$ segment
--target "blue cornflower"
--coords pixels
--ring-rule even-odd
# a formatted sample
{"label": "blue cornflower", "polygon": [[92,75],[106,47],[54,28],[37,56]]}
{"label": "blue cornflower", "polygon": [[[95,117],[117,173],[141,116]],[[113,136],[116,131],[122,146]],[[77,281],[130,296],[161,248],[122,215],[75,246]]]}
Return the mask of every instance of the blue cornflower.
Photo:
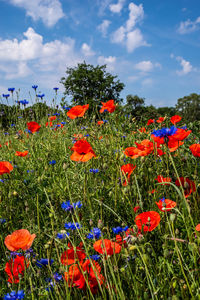
{"label": "blue cornflower", "polygon": [[90,135],[89,134],[85,134],[84,137],[89,137]]}
{"label": "blue cornflower", "polygon": [[33,170],[27,170],[27,173],[33,173],[35,171]]}
{"label": "blue cornflower", "polygon": [[17,256],[22,256],[22,253],[14,251],[11,251],[10,254],[11,258],[15,258]]}
{"label": "blue cornflower", "polygon": [[25,295],[23,290],[21,290],[17,292],[13,291],[9,293],[8,293],[4,296],[4,300],[13,300],[20,299],[24,299]]}
{"label": "blue cornflower", "polygon": [[8,88],[8,91],[12,93],[14,92],[15,88]]}
{"label": "blue cornflower", "polygon": [[57,87],[52,88],[56,91],[54,92],[57,92],[59,88]]}
{"label": "blue cornflower", "polygon": [[0,178],[0,182],[3,183],[6,181],[2,179],[1,180]]}
{"label": "blue cornflower", "polygon": [[3,97],[7,99],[9,99],[7,98],[11,95],[9,94],[2,94]]}
{"label": "blue cornflower", "polygon": [[103,118],[103,122],[106,123],[108,123],[108,120],[104,120]]}
{"label": "blue cornflower", "polygon": [[62,280],[63,280],[63,279],[62,275],[61,275],[56,272],[56,273],[53,274],[53,276],[56,282],[58,282]]}
{"label": "blue cornflower", "polygon": [[56,238],[61,239],[65,239],[67,235],[68,237],[69,235],[69,233],[64,234],[66,233],[58,233],[56,237]]}
{"label": "blue cornflower", "polygon": [[29,104],[29,100],[28,102],[25,98],[24,100],[20,100],[19,103],[23,104],[21,105],[25,105]]}
{"label": "blue cornflower", "polygon": [[49,265],[51,265],[54,261],[52,258],[49,262],[49,259],[43,258],[39,260],[37,260],[36,265],[41,268],[44,266]]}
{"label": "blue cornflower", "polygon": [[75,203],[70,204],[70,200],[67,201],[62,203],[61,206],[63,210],[68,211],[72,211],[77,208],[81,208],[82,207],[82,203],[79,201]]}
{"label": "blue cornflower", "polygon": [[63,109],[68,110],[70,110],[70,107],[68,107],[64,105],[63,108]]}
{"label": "blue cornflower", "polygon": [[161,200],[163,202],[165,202],[165,198],[160,198],[162,199],[158,199]]}
{"label": "blue cornflower", "polygon": [[0,219],[0,224],[2,224],[6,223],[6,220],[1,218]]}
{"label": "blue cornflower", "polygon": [[162,138],[160,137],[166,137],[174,135],[176,133],[177,129],[175,126],[171,126],[170,128],[163,128],[158,130],[154,130],[152,133],[154,136]]}
{"label": "blue cornflower", "polygon": [[56,164],[56,160],[53,160],[48,163],[51,165],[55,165]]}
{"label": "blue cornflower", "polygon": [[99,255],[93,254],[95,255],[90,255],[89,257],[94,260],[96,261],[100,259],[100,255]]}
{"label": "blue cornflower", "polygon": [[10,127],[15,127],[15,124],[11,124]]}
{"label": "blue cornflower", "polygon": [[89,172],[94,174],[99,172],[99,169],[90,169]]}
{"label": "blue cornflower", "polygon": [[122,232],[124,232],[128,230],[128,226],[127,226],[123,228],[119,226],[115,228],[112,228],[114,234],[118,234]]}
{"label": "blue cornflower", "polygon": [[62,125],[66,125],[66,122],[61,122]]}
{"label": "blue cornflower", "polygon": [[45,95],[46,94],[40,94],[42,95],[39,94],[35,96],[39,97],[37,98],[41,98],[41,101]]}
{"label": "blue cornflower", "polygon": [[80,229],[82,226],[78,223],[74,223],[68,222],[70,223],[65,223],[64,227],[67,229],[69,229],[73,230]]}
{"label": "blue cornflower", "polygon": [[100,236],[101,238],[101,230],[98,228],[94,228],[90,231],[92,232],[88,234],[87,237],[89,239],[95,239],[93,238],[98,239]]}
{"label": "blue cornflower", "polygon": [[32,87],[35,91],[38,87],[38,85],[33,85]]}

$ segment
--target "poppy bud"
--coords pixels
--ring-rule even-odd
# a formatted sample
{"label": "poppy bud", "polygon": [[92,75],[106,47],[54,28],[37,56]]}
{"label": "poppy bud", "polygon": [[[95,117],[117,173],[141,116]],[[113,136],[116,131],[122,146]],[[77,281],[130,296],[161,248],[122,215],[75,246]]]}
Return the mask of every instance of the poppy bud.
{"label": "poppy bud", "polygon": [[174,213],[170,214],[170,220],[173,222],[175,220],[176,216],[176,214],[172,214]]}
{"label": "poppy bud", "polygon": [[63,165],[63,170],[67,169],[67,164],[65,162]]}
{"label": "poppy bud", "polygon": [[15,191],[13,191],[13,196],[17,196],[19,194]]}
{"label": "poppy bud", "polygon": [[103,229],[103,224],[102,219],[101,221],[99,218],[97,227],[101,229],[102,227]]}
{"label": "poppy bud", "polygon": [[125,272],[125,268],[122,267],[120,270],[123,274]]}

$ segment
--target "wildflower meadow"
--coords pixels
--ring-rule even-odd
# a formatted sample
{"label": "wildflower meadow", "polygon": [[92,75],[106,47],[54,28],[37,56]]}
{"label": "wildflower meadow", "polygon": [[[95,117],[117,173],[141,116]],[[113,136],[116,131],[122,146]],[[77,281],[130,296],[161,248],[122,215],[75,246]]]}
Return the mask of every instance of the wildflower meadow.
{"label": "wildflower meadow", "polygon": [[[0,299],[159,299],[200,299],[200,280],[199,276],[200,260],[200,196],[199,192],[200,156],[200,121],[188,122],[179,115],[160,115],[157,119],[142,117],[138,119],[123,113],[113,99],[108,99],[97,106],[95,114],[89,112],[90,104],[55,107],[44,116],[22,113],[28,103],[16,100],[14,115],[16,122],[1,130],[0,149]],[[45,94],[37,95],[37,86],[33,86],[37,102],[43,101]],[[12,98],[14,90],[10,90]],[[9,96],[4,94],[6,101]]]}

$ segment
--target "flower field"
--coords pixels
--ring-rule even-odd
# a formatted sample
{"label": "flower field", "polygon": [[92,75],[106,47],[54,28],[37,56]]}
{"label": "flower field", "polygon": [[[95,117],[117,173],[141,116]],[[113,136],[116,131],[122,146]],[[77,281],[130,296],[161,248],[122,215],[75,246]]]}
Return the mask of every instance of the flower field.
{"label": "flower field", "polygon": [[200,196],[199,192],[200,180],[200,144],[200,122],[186,124],[180,116],[161,116],[157,119],[143,119],[139,121],[121,113],[114,100],[110,100],[98,108],[98,117],[88,114],[89,104],[65,109],[40,120],[33,120],[27,116],[19,117],[17,122],[1,133],[0,146],[0,299],[174,299],[200,299],[200,281],[199,277],[200,263]]}

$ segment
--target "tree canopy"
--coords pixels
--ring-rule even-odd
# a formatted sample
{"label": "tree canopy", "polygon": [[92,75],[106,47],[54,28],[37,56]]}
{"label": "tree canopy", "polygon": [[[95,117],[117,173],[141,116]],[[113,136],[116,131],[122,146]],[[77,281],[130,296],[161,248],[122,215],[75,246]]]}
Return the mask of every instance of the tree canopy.
{"label": "tree canopy", "polygon": [[122,102],[122,99],[120,97],[120,93],[123,89],[125,85],[117,79],[117,76],[114,76],[106,71],[106,65],[98,66],[100,65],[94,66],[85,62],[78,64],[78,66],[73,68],[67,68],[66,73],[68,77],[61,78],[61,82],[64,86],[65,90],[64,94],[72,97],[71,101],[73,105],[75,104],[79,105],[90,104],[90,107],[94,107],[94,105],[98,104],[102,101],[105,102],[113,98],[117,102]]}
{"label": "tree canopy", "polygon": [[193,93],[188,96],[184,96],[183,98],[179,98],[177,101],[176,109],[178,113],[179,113],[184,116],[185,119],[189,121],[191,121],[200,120],[200,95],[196,94],[197,93]]}

